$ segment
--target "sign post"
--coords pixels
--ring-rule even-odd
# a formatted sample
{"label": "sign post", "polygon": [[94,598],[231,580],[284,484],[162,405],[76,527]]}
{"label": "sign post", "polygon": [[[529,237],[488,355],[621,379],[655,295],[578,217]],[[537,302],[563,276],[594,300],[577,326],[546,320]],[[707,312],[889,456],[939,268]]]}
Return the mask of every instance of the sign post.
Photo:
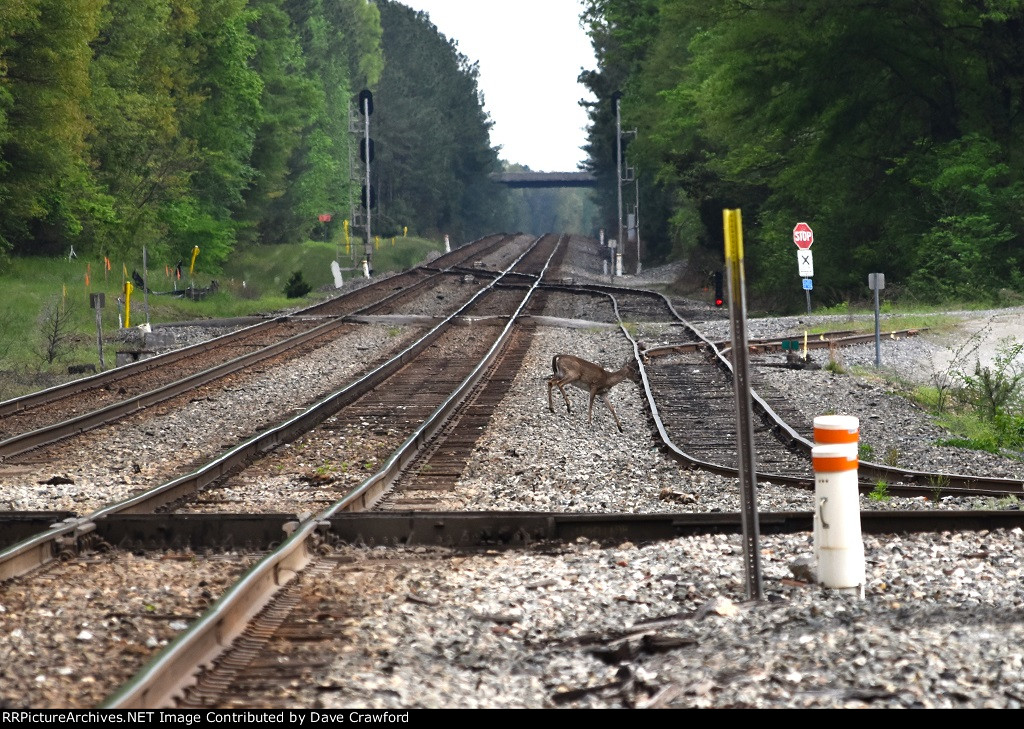
{"label": "sign post", "polygon": [[90,307],[94,309],[96,318],[97,334],[98,352],[101,372],[105,370],[105,366],[103,348],[102,324],[101,309],[105,307],[105,293],[90,293]]}
{"label": "sign post", "polygon": [[885,287],[885,282],[884,273],[871,273],[868,278],[869,288],[874,291],[875,336],[876,368],[880,366],[881,362],[880,347],[880,318],[879,291]]}
{"label": "sign post", "polygon": [[745,278],[744,268],[741,214],[739,209],[723,210],[723,223],[730,303],[731,354],[733,367],[733,383],[737,417],[737,463],[740,480],[747,599],[763,600],[763,591],[759,541],[759,520],[757,514],[757,485],[756,454],[753,435],[754,430],[746,322]]}
{"label": "sign post", "polygon": [[807,305],[807,313],[812,314],[810,292],[813,287],[812,283],[813,271],[813,259],[810,249],[813,242],[813,231],[807,223],[799,221],[793,229],[793,239],[798,249],[798,273],[803,279],[803,288],[805,292]]}

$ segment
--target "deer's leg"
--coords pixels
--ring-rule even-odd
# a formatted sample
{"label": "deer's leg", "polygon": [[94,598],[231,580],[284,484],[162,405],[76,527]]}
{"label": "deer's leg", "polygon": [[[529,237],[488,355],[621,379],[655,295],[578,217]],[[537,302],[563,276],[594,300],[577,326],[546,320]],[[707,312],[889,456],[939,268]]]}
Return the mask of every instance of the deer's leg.
{"label": "deer's leg", "polygon": [[571,413],[570,403],[567,396],[563,385],[566,383],[558,382],[556,383],[560,390],[562,394],[567,408],[567,412]]}
{"label": "deer's leg", "polygon": [[602,399],[608,407],[612,414],[617,426],[619,431],[623,432],[622,426],[612,405],[608,399],[606,395],[602,395]]}
{"label": "deer's leg", "polygon": [[596,392],[592,391],[590,395],[589,401],[588,414],[588,423],[592,423],[592,412],[595,399],[596,395]]}
{"label": "deer's leg", "polygon": [[553,378],[549,378],[547,381],[547,386],[549,406],[549,411],[553,413],[554,412],[552,400],[552,389],[554,385]]}

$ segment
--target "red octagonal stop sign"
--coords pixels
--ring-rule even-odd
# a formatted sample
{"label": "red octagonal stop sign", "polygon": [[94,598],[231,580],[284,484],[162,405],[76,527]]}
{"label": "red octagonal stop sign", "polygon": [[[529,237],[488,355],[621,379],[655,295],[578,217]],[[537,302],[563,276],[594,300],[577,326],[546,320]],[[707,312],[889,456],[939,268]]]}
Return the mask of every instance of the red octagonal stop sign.
{"label": "red octagonal stop sign", "polygon": [[813,232],[809,225],[804,222],[800,222],[794,227],[793,234],[793,239],[798,248],[803,249],[809,249],[813,242]]}

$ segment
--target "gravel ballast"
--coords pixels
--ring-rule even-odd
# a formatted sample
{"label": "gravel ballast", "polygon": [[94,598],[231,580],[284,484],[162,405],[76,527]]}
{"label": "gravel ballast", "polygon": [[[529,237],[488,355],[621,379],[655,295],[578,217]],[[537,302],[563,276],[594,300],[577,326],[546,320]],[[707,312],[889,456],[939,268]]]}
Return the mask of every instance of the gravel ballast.
{"label": "gravel ballast", "polygon": [[[560,548],[465,555],[427,548],[339,547],[336,573],[310,579],[309,594],[343,605],[350,616],[339,624],[334,662],[282,697],[249,696],[254,705],[338,708],[1020,708],[1024,699],[1024,565],[1024,531],[1004,530],[863,536],[865,572],[862,590],[828,589],[815,582],[812,533],[760,536],[763,599],[749,599],[743,538],[723,535],[682,538],[651,544],[601,544],[583,539]],[[572,390],[574,412],[567,413],[557,393],[550,413],[544,383],[553,353],[570,352],[613,368],[631,351],[617,330],[597,324],[540,328],[522,370],[486,428],[447,506],[475,510],[586,511],[598,512],[735,511],[740,507],[736,480],[682,469],[663,458],[652,440],[639,390],[627,382],[609,394],[626,431],[620,434],[599,400],[589,425],[584,394]],[[861,422],[862,442],[908,466],[1022,477],[1020,461],[937,444],[945,433],[926,412],[907,401],[885,380],[852,364],[874,365],[874,346],[843,349],[847,373],[769,368],[757,375],[766,388],[802,394],[807,421],[820,414],[854,414]],[[921,375],[923,359],[952,345],[921,336],[885,343],[882,357],[908,381]],[[1015,499],[871,499],[861,496],[861,508],[1018,508]],[[811,509],[811,494],[771,484],[758,484],[759,512]],[[751,321],[751,336],[790,335],[811,322],[796,317],[792,322]]]}
{"label": "gravel ballast", "polygon": [[[865,578],[862,591],[830,590],[814,582],[812,533],[760,537],[764,599],[748,599],[743,538],[723,535],[681,538],[650,544],[578,542],[542,549],[459,554],[442,549],[336,546],[337,569],[300,575],[331,615],[340,613],[333,661],[283,696],[252,696],[249,707],[374,708],[1020,708],[1024,700],[1024,531],[1010,530],[864,536]],[[562,327],[540,326],[520,373],[483,432],[447,506],[460,509],[645,513],[737,511],[739,499],[736,480],[680,468],[663,456],[654,441],[639,388],[625,381],[609,394],[625,431],[620,433],[600,399],[588,425],[585,395],[570,389],[574,412],[567,413],[557,390],[549,412],[546,383],[552,355],[564,351],[616,368],[632,350],[619,331],[597,322]],[[846,373],[754,367],[762,387],[783,395],[797,393],[807,418],[835,412],[859,417],[862,441],[878,455],[890,453],[902,466],[1024,478],[1019,460],[937,444],[946,435],[927,412],[909,403],[884,379],[872,373],[874,345],[842,350]],[[883,360],[901,379],[921,378],[925,358],[957,346],[954,335],[947,342],[919,336],[884,343]],[[862,495],[860,508],[1017,508],[1014,500],[959,499],[874,501]],[[812,509],[810,492],[760,483],[757,507],[762,512]],[[749,336],[793,335],[812,322],[807,317],[749,322]],[[17,579],[0,587],[0,623],[17,631],[13,613],[25,608],[11,597],[31,590]],[[71,681],[58,684],[72,706],[97,696]],[[95,476],[105,482],[130,471],[130,459],[122,459]],[[582,241],[573,241],[580,260],[599,260]],[[708,337],[728,336],[723,322],[707,322]],[[641,326],[640,336],[651,342],[668,333]],[[169,576],[158,573],[135,589],[151,589]],[[50,692],[22,695],[60,706]],[[635,283],[657,281],[654,270]],[[69,665],[63,654],[53,670]]]}

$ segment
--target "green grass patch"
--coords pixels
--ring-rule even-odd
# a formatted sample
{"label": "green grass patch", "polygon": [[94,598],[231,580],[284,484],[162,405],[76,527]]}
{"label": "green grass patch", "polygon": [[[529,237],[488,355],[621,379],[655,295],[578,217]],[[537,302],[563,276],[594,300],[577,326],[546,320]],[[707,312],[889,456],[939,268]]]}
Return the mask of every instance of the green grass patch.
{"label": "green grass patch", "polygon": [[[106,272],[103,258],[14,258],[0,272],[3,299],[0,303],[0,373],[7,374],[8,387],[0,386],[0,401],[55,383],[46,377],[66,375],[68,363],[99,363],[95,311],[89,307],[90,294],[104,293],[105,305],[101,313],[106,368],[114,366],[119,332],[122,326],[238,317],[292,310],[338,294],[330,265],[338,255],[344,284],[362,278],[363,242],[353,240],[348,252],[332,243],[310,241],[304,244],[253,247],[233,254],[218,273],[197,270],[190,278],[186,260],[181,281],[174,276],[174,262],[149,261],[146,276],[151,294],[145,295],[140,285],[130,295],[130,321],[126,321],[124,307],[117,302],[123,296],[125,273],[130,281],[133,270],[143,275],[141,250],[137,261],[111,261],[111,270]],[[410,268],[443,251],[443,242],[417,238],[380,239],[373,253],[374,276]],[[220,289],[202,300],[193,301],[169,295],[192,284],[197,289],[207,289],[215,279]],[[284,287],[296,271],[312,288],[304,298],[288,299]],[[46,351],[55,318],[68,329],[52,362]]]}
{"label": "green grass patch", "polygon": [[[941,313],[891,313],[880,317],[879,327],[883,331],[920,330],[947,331],[952,329],[962,321],[957,317]],[[869,334],[874,332],[874,310],[865,310],[854,312],[841,312],[829,311],[815,312],[816,314],[829,315],[841,314],[849,318],[842,323],[842,329],[847,329],[857,333]],[[821,334],[836,330],[836,322],[812,325],[806,329],[809,335]]]}

